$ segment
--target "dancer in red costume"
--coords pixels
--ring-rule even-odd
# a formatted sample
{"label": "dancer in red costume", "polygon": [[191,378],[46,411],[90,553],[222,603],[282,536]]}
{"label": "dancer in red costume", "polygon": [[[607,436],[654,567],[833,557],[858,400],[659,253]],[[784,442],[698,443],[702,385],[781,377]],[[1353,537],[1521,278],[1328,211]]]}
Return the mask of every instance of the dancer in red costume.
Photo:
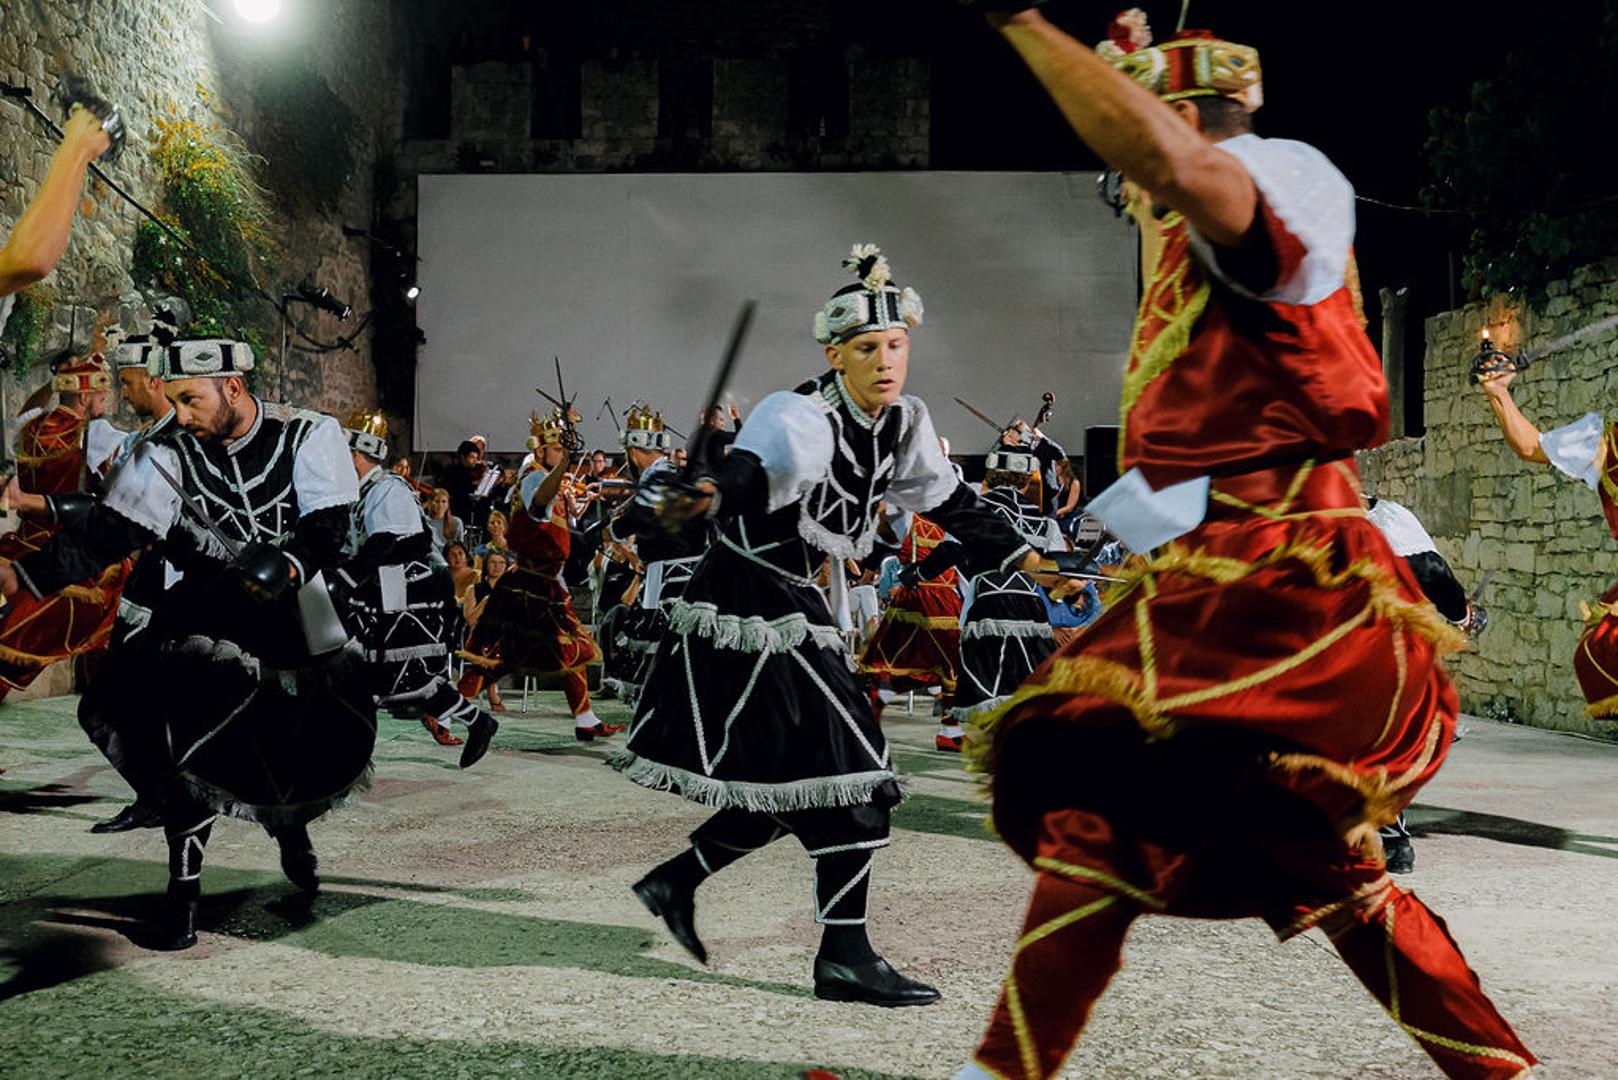
{"label": "dancer in red costume", "polygon": [[[1512,368],[1483,376],[1480,383],[1509,446],[1523,460],[1547,464],[1596,490],[1608,529],[1618,539],[1618,424],[1594,412],[1556,429],[1542,432],[1519,410],[1508,389],[1517,372]],[[1587,704],[1585,712],[1590,717],[1618,718],[1618,583],[1613,584],[1594,605],[1586,605],[1586,626],[1574,655],[1574,668]]]}
{"label": "dancer in red costume", "polygon": [[[51,385],[60,396],[57,406],[29,420],[18,434],[16,481],[22,491],[35,495],[88,497],[99,488],[101,470],[113,456],[123,435],[104,420],[113,379],[103,358],[97,354],[58,366]],[[25,688],[49,665],[105,646],[117,615],[120,593],[131,563],[121,559],[87,579],[39,598],[25,591],[16,596],[0,622],[0,700],[12,690]],[[40,549],[61,528],[53,513],[24,510],[18,530],[0,538],[0,565],[7,565]]]}
{"label": "dancer in red costume", "polygon": [[1360,327],[1344,277],[1353,236],[1353,189],[1312,146],[1251,135],[1249,115],[1261,101],[1257,52],[1192,30],[1154,48],[1138,10],[1119,17],[1111,42],[1092,52],[1023,6],[990,19],[1034,71],[1084,142],[1131,181],[1151,263],[1123,383],[1121,481],[1090,506],[1132,549],[1148,553],[1099,619],[1033,673],[970,749],[993,780],[995,827],[1037,873],[1025,925],[985,1038],[959,1078],[1041,1078],[1057,1073],[1119,962],[1125,933],[1141,914],[1265,918],[1283,939],[1319,926],[1357,977],[1449,1077],[1525,1077],[1535,1059],[1491,1005],[1440,919],[1388,879],[1376,837],[1440,765],[1449,744],[1458,702],[1438,656],[1458,643],[1362,509],[1352,452],[1385,438],[1388,400],[1377,356]]}
{"label": "dancer in red costume", "polygon": [[[956,687],[960,650],[960,616],[962,604],[955,564],[961,558],[961,545],[951,539],[942,527],[920,514],[912,514],[898,555],[902,569],[877,628],[859,652],[857,672],[873,682],[890,681],[895,689],[939,686],[941,723],[946,725]],[[939,750],[959,751],[961,743],[943,726],[935,741]],[[873,706],[881,716],[881,701],[873,694]]]}
{"label": "dancer in red costume", "polygon": [[569,454],[562,441],[566,426],[560,414],[533,418],[531,444],[534,452],[514,490],[507,538],[517,561],[499,580],[461,656],[468,663],[459,688],[464,697],[474,701],[485,686],[508,673],[541,678],[560,677],[579,741],[617,734],[624,726],[605,723],[593,712],[585,674],[586,666],[601,659],[600,649],[578,618],[560,572],[571,550],[564,491]]}

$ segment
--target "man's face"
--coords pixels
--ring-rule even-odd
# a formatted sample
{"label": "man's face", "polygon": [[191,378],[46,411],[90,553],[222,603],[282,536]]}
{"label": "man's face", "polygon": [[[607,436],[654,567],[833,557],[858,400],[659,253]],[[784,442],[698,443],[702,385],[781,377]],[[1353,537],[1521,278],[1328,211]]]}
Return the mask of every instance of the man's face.
{"label": "man's face", "polygon": [[117,374],[120,392],[137,416],[147,418],[157,413],[157,405],[163,394],[162,382],[151,377],[143,367],[120,368]]}
{"label": "man's face", "polygon": [[556,468],[566,460],[566,450],[562,445],[553,443],[543,446],[540,451],[540,462],[545,469],[550,470]]}
{"label": "man's face", "polygon": [[485,558],[485,567],[486,581],[491,583],[499,579],[506,570],[506,560],[502,555],[491,553]]}
{"label": "man's face", "polygon": [[371,468],[375,467],[375,463],[367,456],[356,450],[351,450],[351,456],[357,475],[363,477]]}
{"label": "man's face", "polygon": [[474,449],[460,453],[459,458],[460,464],[465,467],[472,467],[477,461],[480,454]]}
{"label": "man's face", "polygon": [[591,459],[591,470],[593,475],[599,475],[605,471],[607,463],[606,455],[601,452],[596,452]]}
{"label": "man's face", "polygon": [[825,347],[827,358],[832,367],[843,374],[844,382],[851,399],[867,414],[875,416],[884,408],[895,403],[902,394],[908,367],[909,340],[908,331],[902,327],[860,334],[846,342]]}
{"label": "man's face", "polygon": [[96,391],[81,395],[81,401],[86,419],[91,419],[105,416],[109,413],[110,393],[106,391]]}
{"label": "man's face", "polygon": [[687,466],[688,460],[685,448],[677,448],[672,452],[671,457],[672,463],[678,468],[683,469]]}
{"label": "man's face", "polygon": [[653,464],[662,456],[660,452],[649,449],[632,447],[627,450],[627,456],[637,472],[642,472]]}
{"label": "man's face", "polygon": [[239,401],[244,392],[236,379],[193,378],[169,381],[165,386],[165,394],[175,406],[177,423],[195,437],[204,442],[218,441],[230,436],[240,422]]}

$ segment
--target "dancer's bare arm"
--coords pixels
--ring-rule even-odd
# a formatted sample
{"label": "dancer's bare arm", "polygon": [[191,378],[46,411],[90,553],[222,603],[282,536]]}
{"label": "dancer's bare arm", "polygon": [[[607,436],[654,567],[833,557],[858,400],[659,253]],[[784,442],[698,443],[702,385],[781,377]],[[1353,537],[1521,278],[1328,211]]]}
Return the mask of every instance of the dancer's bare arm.
{"label": "dancer's bare arm", "polygon": [[0,252],[0,296],[9,295],[49,274],[65,251],[75,210],[78,206],[87,165],[108,148],[108,136],[95,116],[81,108],[75,111],[67,124],[64,140],[56,152],[41,188],[18,220]]}
{"label": "dancer's bare arm", "polygon": [[1189,101],[1170,106],[1117,70],[1109,62],[1032,10],[1009,16],[990,16],[990,21],[1021,56],[1052,97],[1076,133],[1100,158],[1151,194],[1154,200],[1182,213],[1202,237],[1219,246],[1236,247],[1247,234],[1257,211],[1257,191],[1247,171],[1235,157],[1218,149],[1188,119],[1196,113]]}

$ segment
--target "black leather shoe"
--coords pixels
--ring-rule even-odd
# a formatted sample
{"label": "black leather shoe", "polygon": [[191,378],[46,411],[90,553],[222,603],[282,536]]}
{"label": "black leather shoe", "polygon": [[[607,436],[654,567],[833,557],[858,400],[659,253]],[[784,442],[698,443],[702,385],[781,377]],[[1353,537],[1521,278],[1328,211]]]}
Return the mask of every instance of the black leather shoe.
{"label": "black leather shoe", "polygon": [[459,767],[465,769],[476,763],[485,755],[498,728],[498,723],[492,716],[480,712],[469,726],[465,742],[459,761]]}
{"label": "black leather shoe", "polygon": [[939,1000],[942,995],[935,988],[900,974],[884,959],[880,957],[873,961],[857,965],[847,965],[816,958],[814,966],[814,995],[824,1000],[864,1003],[885,1007],[897,1007],[930,1004]]}
{"label": "black leather shoe", "polygon": [[632,890],[651,913],[662,918],[674,938],[701,963],[707,963],[707,949],[694,930],[694,893],[678,889],[654,871],[632,885]]}
{"label": "black leather shoe", "polygon": [[1413,872],[1415,864],[1415,855],[1413,845],[1408,838],[1391,839],[1383,837],[1386,869],[1391,874],[1407,874]]}
{"label": "black leather shoe", "polygon": [[319,891],[318,862],[305,828],[300,827],[275,834],[280,847],[281,865],[286,877],[303,892],[312,895]]}
{"label": "black leather shoe", "polygon": [[162,823],[162,811],[159,805],[138,800],[121,809],[113,818],[91,825],[90,832],[100,834],[114,833],[144,828],[159,827]]}
{"label": "black leather shoe", "polygon": [[198,905],[197,889],[191,888],[175,889],[172,882],[166,900],[166,907],[152,943],[154,949],[166,951],[178,951],[190,948],[197,943],[196,920]]}

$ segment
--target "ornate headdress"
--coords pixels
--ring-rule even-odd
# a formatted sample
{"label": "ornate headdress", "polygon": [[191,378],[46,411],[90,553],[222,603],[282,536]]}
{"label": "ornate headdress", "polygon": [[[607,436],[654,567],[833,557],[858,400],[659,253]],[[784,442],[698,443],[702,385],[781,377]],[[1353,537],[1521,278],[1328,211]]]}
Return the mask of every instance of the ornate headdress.
{"label": "ornate headdress", "polygon": [[178,336],[179,329],[175,316],[169,309],[160,307],[154,313],[150,330],[145,334],[127,337],[116,331],[108,331],[109,342],[112,346],[112,365],[117,370],[136,367],[150,369],[150,361],[155,350],[172,344]]}
{"label": "ornate headdress", "polygon": [[985,462],[986,472],[1012,473],[1024,476],[1031,475],[1039,470],[1039,462],[1035,455],[1025,449],[997,447],[987,454]]}
{"label": "ornate headdress", "polygon": [[1129,77],[1166,101],[1209,96],[1223,96],[1239,102],[1251,113],[1262,105],[1262,78],[1258,52],[1254,48],[1219,39],[1211,31],[1200,29],[1180,30],[1160,44],[1154,44],[1144,12],[1133,7],[1117,15],[1110,26],[1108,39],[1098,44],[1096,51]]}
{"label": "ornate headdress", "polygon": [[661,413],[642,403],[630,406],[620,438],[624,449],[639,449],[666,452],[673,447],[672,434],[666,430]]}
{"label": "ornate headdress", "polygon": [[872,244],[856,244],[841,265],[861,280],[856,284],[847,286],[835,293],[816,314],[814,320],[814,336],[816,341],[824,345],[844,342],[862,333],[901,327],[909,329],[919,326],[923,320],[923,303],[913,287],[901,288],[890,281],[891,269],[879,248]]}
{"label": "ornate headdress", "polygon": [[565,417],[560,409],[554,409],[543,414],[536,412],[531,413],[530,436],[527,444],[530,450],[538,451],[542,446],[563,444],[566,430]]}
{"label": "ornate headdress", "polygon": [[345,435],[350,448],[380,463],[387,459],[389,427],[385,418],[381,413],[367,410],[359,410],[352,414],[345,425]]}
{"label": "ornate headdress", "polygon": [[73,359],[57,367],[54,372],[51,385],[54,390],[61,393],[74,393],[81,394],[111,390],[112,380],[106,361],[100,353],[94,353],[88,356]]}
{"label": "ornate headdress", "polygon": [[147,354],[147,372],[154,377],[167,380],[243,375],[254,368],[254,355],[251,347],[246,343],[220,339],[192,339],[176,341],[171,344],[152,348]]}

